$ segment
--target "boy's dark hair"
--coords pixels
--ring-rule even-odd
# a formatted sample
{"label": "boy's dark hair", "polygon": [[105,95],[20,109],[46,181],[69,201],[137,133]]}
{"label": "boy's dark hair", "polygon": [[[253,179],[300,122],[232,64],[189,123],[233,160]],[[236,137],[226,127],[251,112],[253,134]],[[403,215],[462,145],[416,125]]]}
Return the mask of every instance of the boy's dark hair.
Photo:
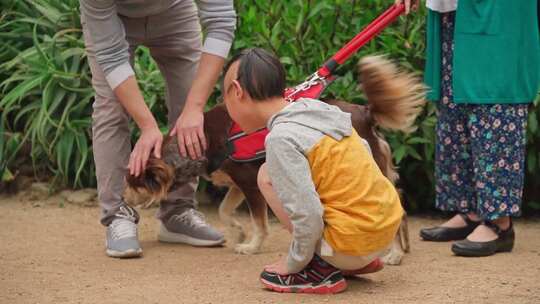
{"label": "boy's dark hair", "polygon": [[232,57],[225,67],[224,73],[225,75],[234,62],[239,61],[237,80],[240,84],[254,100],[262,100],[274,97],[282,97],[286,86],[286,80],[285,71],[281,63],[277,57],[271,53],[261,48],[252,48],[244,50]]}

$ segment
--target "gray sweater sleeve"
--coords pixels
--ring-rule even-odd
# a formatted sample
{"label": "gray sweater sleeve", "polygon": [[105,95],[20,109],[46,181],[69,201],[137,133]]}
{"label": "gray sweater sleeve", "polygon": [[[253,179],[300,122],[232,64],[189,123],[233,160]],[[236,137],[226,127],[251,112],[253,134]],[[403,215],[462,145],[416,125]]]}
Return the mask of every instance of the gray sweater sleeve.
{"label": "gray sweater sleeve", "polygon": [[129,59],[128,44],[125,38],[125,32],[123,24],[117,14],[116,3],[112,0],[103,0],[99,1],[93,0],[80,0],[81,16],[87,37],[87,49],[96,56],[96,61],[103,71],[109,86],[113,89],[134,73],[132,68],[129,63]]}
{"label": "gray sweater sleeve", "polygon": [[[110,87],[114,89],[121,83],[135,73],[129,63],[129,55],[124,26],[117,14],[117,8],[114,0],[80,0],[81,15],[88,41],[90,41],[87,46],[90,52],[96,56],[96,61],[103,71]],[[206,37],[203,48],[203,52],[226,58],[233,40],[236,21],[236,16],[232,0],[197,0],[201,23],[206,32]]]}
{"label": "gray sweater sleeve", "polygon": [[272,184],[292,222],[293,230],[292,240],[287,259],[287,267],[290,272],[300,272],[310,261],[314,254],[316,245],[322,236],[324,226],[323,219],[323,210],[321,202],[312,180],[310,167],[307,159],[293,139],[281,136],[270,136],[266,140],[266,159],[268,171]]}
{"label": "gray sweater sleeve", "polygon": [[206,36],[203,47],[203,52],[226,58],[229,52],[234,37],[234,33],[236,26],[236,14],[234,9],[233,0],[197,0],[197,2],[201,24],[206,33]]}

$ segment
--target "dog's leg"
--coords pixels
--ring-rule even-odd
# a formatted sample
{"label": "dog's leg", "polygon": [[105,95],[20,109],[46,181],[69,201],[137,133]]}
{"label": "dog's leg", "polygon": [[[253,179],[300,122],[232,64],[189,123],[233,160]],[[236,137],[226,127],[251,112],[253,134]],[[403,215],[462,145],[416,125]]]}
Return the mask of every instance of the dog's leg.
{"label": "dog's leg", "polygon": [[400,265],[402,259],[404,254],[404,252],[401,247],[400,242],[400,234],[398,233],[392,243],[390,250],[382,259],[385,265]]}
{"label": "dog's leg", "polygon": [[399,230],[400,242],[400,246],[405,253],[410,253],[410,242],[409,238],[408,221],[406,212],[403,216],[401,224]]}
{"label": "dog's leg", "polygon": [[261,249],[262,245],[268,234],[268,229],[267,224],[253,218],[252,222],[253,230],[253,234],[248,242],[239,244],[235,248],[235,252],[241,254],[245,254],[249,255],[259,253]]}
{"label": "dog's leg", "polygon": [[[402,216],[402,220],[397,233],[392,243],[390,251],[382,258],[384,263],[388,265],[400,265],[405,253],[410,251],[407,216],[406,213]],[[391,150],[389,144],[384,139],[382,135],[375,131],[374,134],[377,139],[379,153],[377,154],[381,160],[378,164],[386,177],[395,185],[399,177],[395,167],[392,162]]]}
{"label": "dog's leg", "polygon": [[382,258],[384,263],[388,265],[400,265],[402,259],[406,252],[410,252],[410,247],[408,229],[408,225],[407,216],[408,215],[404,214],[398,231],[393,241],[390,251]]}
{"label": "dog's leg", "polygon": [[227,226],[230,233],[233,237],[233,241],[236,243],[242,243],[245,239],[245,234],[242,225],[234,218],[233,213],[237,208],[243,201],[245,197],[241,190],[236,186],[232,185],[229,189],[220,205],[219,210],[219,216],[221,221]]}
{"label": "dog's leg", "polygon": [[238,244],[235,249],[236,252],[242,254],[255,254],[260,252],[261,247],[268,234],[268,218],[267,205],[265,200],[258,188],[250,188],[250,191],[246,191],[244,192],[246,196],[252,220],[253,233],[250,240],[247,242],[242,244]]}
{"label": "dog's leg", "polygon": [[244,194],[249,208],[252,221],[253,229],[250,240],[235,247],[235,252],[243,254],[254,254],[259,252],[263,242],[268,234],[268,225],[267,206],[266,201],[258,188],[257,177],[261,162],[239,163],[235,163],[231,161],[225,161],[222,167],[222,171],[228,175],[234,183]]}

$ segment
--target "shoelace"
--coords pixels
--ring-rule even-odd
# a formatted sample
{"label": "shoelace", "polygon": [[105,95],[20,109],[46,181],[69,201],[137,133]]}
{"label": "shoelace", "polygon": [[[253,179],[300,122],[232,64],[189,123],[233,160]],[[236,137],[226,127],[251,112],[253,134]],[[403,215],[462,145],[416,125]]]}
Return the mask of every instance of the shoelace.
{"label": "shoelace", "polygon": [[133,208],[130,207],[126,205],[120,207],[118,212],[114,215],[117,217],[122,218],[135,222],[136,218],[136,214]]}
{"label": "shoelace", "polygon": [[201,227],[205,227],[208,226],[203,214],[198,211],[194,209],[189,209],[181,214],[172,216],[171,219],[176,221],[176,220],[181,222],[191,227],[197,228]]}
{"label": "shoelace", "polygon": [[119,212],[115,214],[118,218],[112,221],[110,225],[111,231],[111,237],[115,240],[125,238],[136,237],[136,231],[135,216],[135,212],[132,208],[125,206],[121,206]]}
{"label": "shoelace", "polygon": [[131,221],[124,219],[115,219],[110,225],[111,231],[111,235],[112,239],[116,240],[126,238],[136,237],[136,225]]}

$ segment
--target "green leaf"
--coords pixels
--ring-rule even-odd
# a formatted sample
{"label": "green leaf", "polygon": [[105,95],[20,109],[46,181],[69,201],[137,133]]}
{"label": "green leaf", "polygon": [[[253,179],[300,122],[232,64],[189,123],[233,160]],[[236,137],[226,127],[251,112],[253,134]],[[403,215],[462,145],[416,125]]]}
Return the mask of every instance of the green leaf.
{"label": "green leaf", "polygon": [[43,17],[47,18],[52,24],[54,24],[58,23],[60,18],[62,14],[54,7],[50,5],[46,5],[46,1],[45,3],[44,1],[44,5],[38,1],[31,1],[30,3],[41,13]]}
{"label": "green leaf", "polygon": [[22,82],[13,89],[6,95],[0,100],[0,108],[7,108],[11,104],[17,100],[25,96],[27,93],[29,91],[40,85],[42,81],[46,78],[46,75],[38,75],[40,76]]}
{"label": "green leaf", "polygon": [[67,182],[67,177],[69,173],[69,170],[73,154],[73,150],[75,138],[74,134],[71,132],[64,132],[60,138],[56,146],[56,153],[57,157],[56,158],[57,166],[64,178],[64,182]]}
{"label": "green leaf", "polygon": [[308,20],[317,15],[324,9],[328,9],[327,8],[331,9],[331,8],[326,1],[318,1],[318,2],[310,11],[307,17]]}
{"label": "green leaf", "polygon": [[417,144],[421,143],[428,144],[432,141],[426,138],[417,137],[413,137],[407,140],[408,145],[409,144]]}
{"label": "green leaf", "polygon": [[418,160],[422,160],[422,158],[415,149],[410,146],[407,146],[407,154]]}
{"label": "green leaf", "polygon": [[529,113],[528,122],[529,130],[534,134],[536,134],[538,130],[538,123],[537,116],[536,112],[532,111]]}
{"label": "green leaf", "polygon": [[80,160],[78,164],[75,164],[76,171],[75,178],[73,182],[73,186],[75,186],[75,187],[80,184],[80,180],[82,171],[84,170],[89,153],[89,146],[85,137],[84,134],[79,134],[79,135],[75,137],[77,149],[77,153],[79,156]]}
{"label": "green leaf", "polygon": [[280,43],[279,36],[281,33],[281,20],[277,21],[272,28],[271,32],[271,36],[270,41],[272,45],[275,49],[279,49]]}
{"label": "green leaf", "polygon": [[37,23],[34,27],[33,34],[33,38],[34,46],[41,59],[44,63],[46,63],[50,60],[49,59],[45,53],[45,51],[41,46],[39,40],[38,42],[38,37],[37,30],[38,26]]}
{"label": "green leaf", "polygon": [[406,154],[407,151],[406,146],[403,145],[394,150],[393,155],[394,158],[396,162],[396,164],[399,164]]}
{"label": "green leaf", "polygon": [[3,171],[1,181],[4,182],[9,182],[13,181],[15,177],[14,176],[9,169],[5,168]]}
{"label": "green leaf", "polygon": [[286,64],[293,64],[293,59],[289,57],[283,56],[285,57],[281,57],[280,59],[281,63],[285,65]]}
{"label": "green leaf", "polygon": [[298,14],[296,23],[295,28],[295,34],[300,34],[300,30],[301,30],[304,24],[304,10],[302,9]]}
{"label": "green leaf", "polygon": [[537,170],[537,160],[535,151],[530,150],[527,154],[527,166],[528,172],[535,174]]}

